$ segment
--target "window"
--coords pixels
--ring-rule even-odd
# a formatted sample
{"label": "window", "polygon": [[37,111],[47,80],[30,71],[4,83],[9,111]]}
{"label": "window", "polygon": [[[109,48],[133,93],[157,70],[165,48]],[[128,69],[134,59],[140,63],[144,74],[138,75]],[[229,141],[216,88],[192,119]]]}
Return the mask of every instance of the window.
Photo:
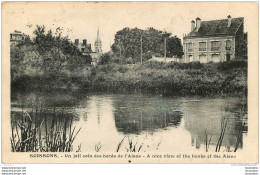
{"label": "window", "polygon": [[207,63],[208,62],[207,59],[207,55],[205,54],[201,54],[203,55],[199,55],[199,59],[200,63]]}
{"label": "window", "polygon": [[192,43],[187,43],[187,48],[188,52],[194,51],[193,50]]}
{"label": "window", "polygon": [[226,50],[231,50],[231,42],[232,41],[228,40],[226,42]]}
{"label": "window", "polygon": [[188,55],[188,62],[193,62],[193,55]]}
{"label": "window", "polygon": [[217,50],[221,49],[220,48],[220,42],[218,41],[212,41],[211,44],[211,49],[212,51]]}
{"label": "window", "polygon": [[220,55],[218,54],[212,54],[211,57],[211,61],[216,62],[220,62]]}
{"label": "window", "polygon": [[199,42],[199,51],[206,51],[206,42]]}

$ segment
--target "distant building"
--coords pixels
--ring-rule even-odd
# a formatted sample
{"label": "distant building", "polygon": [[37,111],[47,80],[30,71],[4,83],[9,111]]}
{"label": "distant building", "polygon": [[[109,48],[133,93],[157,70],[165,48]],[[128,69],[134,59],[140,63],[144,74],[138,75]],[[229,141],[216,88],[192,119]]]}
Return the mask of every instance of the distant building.
{"label": "distant building", "polygon": [[184,62],[189,62],[198,61],[202,63],[207,63],[211,61],[214,62],[221,62],[233,60],[242,58],[246,56],[246,47],[244,43],[247,43],[244,41],[247,37],[247,34],[244,33],[244,18],[233,18],[229,15],[227,19],[207,21],[203,21],[199,18],[196,19],[196,25],[194,19],[191,23],[191,32],[183,38],[184,52]]}
{"label": "distant building", "polygon": [[26,35],[20,31],[15,30],[13,33],[10,33],[10,45],[14,45],[12,44],[16,45],[20,43],[24,42],[27,35]]}
{"label": "distant building", "polygon": [[75,39],[74,45],[78,47],[78,49],[83,53],[81,54],[85,55],[89,54],[92,58],[91,66],[92,65],[96,65],[99,61],[100,56],[101,58],[102,52],[102,44],[99,34],[99,28],[97,32],[97,37],[95,43],[95,50],[93,53],[91,46],[92,45],[87,43],[87,39],[83,39],[81,43],[79,40],[80,39]]}
{"label": "distant building", "polygon": [[81,51],[83,55],[91,54],[92,53],[91,44],[89,44],[87,43],[87,39],[83,39],[82,42],[79,42],[79,39],[75,39],[74,45]]}
{"label": "distant building", "polygon": [[90,54],[92,58],[92,62],[98,63],[99,62],[99,58],[100,58],[103,52],[102,51],[102,44],[99,33],[99,28],[97,32],[97,37],[95,43],[95,52],[93,52]]}

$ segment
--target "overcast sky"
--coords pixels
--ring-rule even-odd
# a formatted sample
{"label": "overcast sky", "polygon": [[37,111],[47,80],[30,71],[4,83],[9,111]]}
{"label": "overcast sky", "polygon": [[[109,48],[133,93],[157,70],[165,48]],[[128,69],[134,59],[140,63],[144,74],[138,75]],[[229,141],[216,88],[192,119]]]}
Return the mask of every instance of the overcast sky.
{"label": "overcast sky", "polygon": [[196,17],[200,17],[202,21],[204,20],[225,19],[229,14],[233,17],[245,17],[245,31],[247,31],[247,18],[250,18],[247,8],[251,8],[247,4],[231,3],[205,3],[163,2],[157,3],[153,2],[147,3],[136,2],[114,3],[85,3],[81,2],[69,3],[71,2],[63,3],[60,2],[56,3],[52,2],[50,3],[43,2],[39,3],[22,3],[7,5],[9,16],[7,22],[10,27],[10,31],[19,30],[31,36],[36,25],[45,25],[47,29],[55,30],[58,27],[63,27],[64,31],[63,34],[69,36],[69,38],[73,40],[77,38],[81,40],[86,39],[93,45],[96,38],[98,26],[100,30],[100,35],[103,45],[103,51],[107,52],[110,48],[110,44],[114,43],[114,36],[117,31],[127,27],[133,28],[136,27],[143,29],[150,27],[172,33],[182,39],[184,33],[188,33],[191,27],[190,21],[195,19]]}

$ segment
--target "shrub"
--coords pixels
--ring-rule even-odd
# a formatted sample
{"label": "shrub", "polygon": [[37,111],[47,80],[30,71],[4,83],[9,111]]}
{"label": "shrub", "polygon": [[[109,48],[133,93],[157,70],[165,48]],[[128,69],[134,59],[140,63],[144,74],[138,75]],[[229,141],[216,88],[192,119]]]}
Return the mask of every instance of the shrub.
{"label": "shrub", "polygon": [[98,63],[102,65],[103,64],[107,64],[111,62],[112,61],[111,56],[107,53],[103,54],[100,58],[100,62]]}
{"label": "shrub", "polygon": [[228,62],[222,62],[218,64],[218,68],[219,70],[223,70],[223,71],[232,69],[237,68],[247,68],[248,64],[247,61],[232,61]]}

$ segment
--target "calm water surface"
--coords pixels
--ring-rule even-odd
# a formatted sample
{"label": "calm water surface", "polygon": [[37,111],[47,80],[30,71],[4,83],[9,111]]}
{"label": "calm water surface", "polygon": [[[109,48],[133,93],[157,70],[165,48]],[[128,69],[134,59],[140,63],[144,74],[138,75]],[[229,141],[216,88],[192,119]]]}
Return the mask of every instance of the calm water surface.
{"label": "calm water surface", "polygon": [[[55,109],[56,112],[62,111],[62,115],[67,115],[73,118],[73,126],[81,129],[74,143],[74,148],[81,144],[81,151],[85,152],[90,151],[95,151],[95,146],[100,145],[100,152],[109,151],[115,152],[120,141],[124,139],[120,151],[126,151],[129,147],[129,140],[132,140],[134,144],[138,147],[142,145],[141,151],[158,151],[162,152],[191,151],[206,151],[205,142],[210,140],[209,151],[215,151],[221,131],[221,122],[225,117],[227,125],[222,144],[221,151],[233,151],[236,144],[240,142],[238,151],[246,150],[247,128],[247,114],[246,100],[244,98],[224,97],[213,98],[193,97],[165,97],[158,95],[149,95],[133,94],[129,95],[109,94],[95,94],[75,93],[61,92],[43,93],[32,92],[30,93],[17,93],[12,96],[12,112],[18,112],[24,106],[24,110],[31,111],[32,104],[41,104],[50,111],[44,115],[49,115]],[[51,118],[47,116],[49,125]]]}

